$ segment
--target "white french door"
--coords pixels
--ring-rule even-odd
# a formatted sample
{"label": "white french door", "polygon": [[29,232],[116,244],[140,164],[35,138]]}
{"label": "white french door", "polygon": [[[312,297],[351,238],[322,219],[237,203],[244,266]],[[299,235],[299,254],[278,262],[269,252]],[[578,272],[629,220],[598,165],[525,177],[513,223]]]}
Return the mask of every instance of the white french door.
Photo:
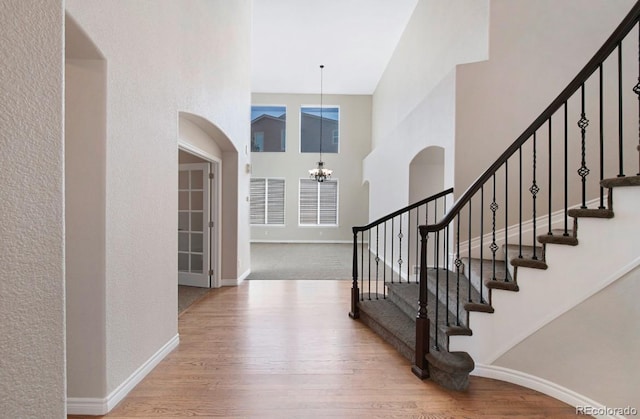
{"label": "white french door", "polygon": [[179,164],[179,178],[178,193],[179,197],[178,214],[178,284],[183,285],[202,287],[211,287],[210,226],[211,219],[210,178],[210,163],[205,163]]}

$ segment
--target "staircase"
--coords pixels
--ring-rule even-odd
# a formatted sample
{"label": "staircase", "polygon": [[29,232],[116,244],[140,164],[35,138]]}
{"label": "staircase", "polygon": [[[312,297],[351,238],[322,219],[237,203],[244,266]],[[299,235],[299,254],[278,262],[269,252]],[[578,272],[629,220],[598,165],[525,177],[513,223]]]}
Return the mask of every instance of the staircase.
{"label": "staircase", "polygon": [[[639,133],[638,118],[632,121],[623,119],[625,106],[636,106],[640,116],[640,103],[623,103],[623,88],[632,89],[640,100],[640,74],[636,72],[633,79],[623,78],[623,57],[638,62],[640,1],[585,67],[549,106],[468,190],[452,203],[453,189],[448,190],[388,215],[365,226],[353,228],[353,280],[350,317],[361,320],[412,363],[412,371],[421,379],[429,378],[448,389],[465,390],[475,363],[489,364],[522,340],[622,275],[622,268],[638,260],[638,253],[624,239],[639,234],[640,174],[626,174],[633,160],[638,161],[638,136],[631,140],[624,138],[624,124],[633,124],[632,132]],[[617,59],[618,73],[613,75],[619,88],[616,106],[607,104],[602,92],[605,78],[603,65]],[[633,58],[624,57],[621,43],[635,37],[638,47]],[[599,102],[587,104],[585,89],[595,89]],[[569,101],[581,103],[578,114],[569,120]],[[620,127],[616,133],[604,133],[612,120]],[[606,249],[612,243],[622,243],[619,249]],[[598,258],[597,267],[587,262]],[[600,239],[606,235],[608,246]]]}

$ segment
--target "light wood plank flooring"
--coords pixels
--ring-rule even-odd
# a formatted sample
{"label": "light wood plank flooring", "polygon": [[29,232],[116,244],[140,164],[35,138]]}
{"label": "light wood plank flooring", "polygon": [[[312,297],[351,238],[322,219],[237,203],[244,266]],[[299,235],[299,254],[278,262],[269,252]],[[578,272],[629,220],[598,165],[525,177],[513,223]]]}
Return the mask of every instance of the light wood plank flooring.
{"label": "light wood plank flooring", "polygon": [[359,322],[348,318],[350,281],[261,281],[244,281],[241,286],[214,290],[179,317],[180,345],[106,417],[111,418],[173,418],[196,417],[259,418],[499,418],[576,418],[572,407],[540,393],[511,384],[472,376],[468,392],[447,391],[428,381],[421,382],[411,373],[409,363],[392,348]]}

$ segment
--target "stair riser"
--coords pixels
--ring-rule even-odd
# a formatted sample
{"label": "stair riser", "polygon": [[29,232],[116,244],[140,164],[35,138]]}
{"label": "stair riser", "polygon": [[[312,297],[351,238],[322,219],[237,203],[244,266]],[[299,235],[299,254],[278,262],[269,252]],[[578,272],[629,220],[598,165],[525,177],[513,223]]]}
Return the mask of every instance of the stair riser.
{"label": "stair riser", "polygon": [[373,331],[398,351],[406,359],[413,363],[415,356],[415,348],[404,342],[391,333],[381,324],[370,316],[365,312],[361,311],[359,320]]}
{"label": "stair riser", "polygon": [[[389,300],[391,301],[399,308],[414,322],[415,322],[418,312],[418,304],[417,295],[413,306],[403,296],[393,291],[395,289],[390,287],[388,295]],[[438,344],[445,348],[448,348],[448,339],[442,327],[436,327],[435,320],[435,308],[433,304],[429,304],[427,308],[433,336],[434,329],[438,334]],[[446,325],[446,306],[441,303],[438,319],[438,323],[442,326]],[[455,313],[450,309],[449,316],[450,323],[455,323]],[[428,292],[428,301],[432,303],[435,301],[435,296],[430,292]],[[465,313],[465,317],[461,317],[462,321],[466,320],[466,311]],[[455,310],[455,306],[450,307]]]}

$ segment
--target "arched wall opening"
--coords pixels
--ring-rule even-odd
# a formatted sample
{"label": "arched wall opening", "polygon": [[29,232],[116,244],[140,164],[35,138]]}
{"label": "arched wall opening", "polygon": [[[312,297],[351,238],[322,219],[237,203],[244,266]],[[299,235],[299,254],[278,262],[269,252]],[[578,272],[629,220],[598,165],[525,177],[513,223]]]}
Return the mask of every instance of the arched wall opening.
{"label": "arched wall opening", "polygon": [[414,203],[444,190],[444,180],[445,176],[444,167],[444,148],[437,146],[430,146],[419,152],[412,160],[410,164],[409,185],[409,204]]}
{"label": "arched wall opening", "polygon": [[238,179],[239,175],[238,158],[238,152],[234,145],[227,135],[214,124],[201,116],[186,112],[179,112],[178,126],[179,130],[179,136],[178,145],[179,149],[203,159],[217,163],[219,180],[215,181],[219,192],[219,218],[216,248],[219,253],[219,273],[217,277],[217,282],[212,286],[236,285],[238,274],[237,262],[238,258]]}
{"label": "arched wall opening", "polygon": [[[445,148],[437,146],[431,146],[422,150],[412,159],[409,169],[409,204],[413,204],[445,190]],[[408,225],[413,226],[419,225],[429,221],[433,222],[436,218],[440,218],[446,212],[446,207],[440,202],[439,206],[430,204],[427,210],[429,214],[420,214],[413,212],[409,214]],[[446,259],[444,252],[436,252],[434,245],[435,240],[427,240],[427,250],[429,265],[435,265],[436,254],[438,254],[438,266],[442,267]],[[419,243],[418,229],[409,236],[409,249],[418,249]],[[410,272],[416,274],[419,265],[417,252],[415,265],[411,267]]]}

